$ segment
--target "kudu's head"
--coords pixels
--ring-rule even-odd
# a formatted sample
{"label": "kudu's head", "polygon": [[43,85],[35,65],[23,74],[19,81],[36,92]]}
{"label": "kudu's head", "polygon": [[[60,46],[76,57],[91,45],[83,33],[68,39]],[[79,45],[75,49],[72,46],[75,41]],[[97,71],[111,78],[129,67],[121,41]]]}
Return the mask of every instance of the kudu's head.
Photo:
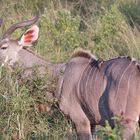
{"label": "kudu's head", "polygon": [[[21,22],[14,24],[8,28],[6,32],[5,32],[0,40],[0,62],[3,63],[8,61],[11,65],[18,60],[18,54],[21,49],[23,49],[24,46],[31,46],[38,38],[39,29],[37,25],[32,25],[37,22],[39,18],[39,13],[37,13],[37,14],[33,19]],[[11,35],[16,29],[21,28],[26,26],[31,26],[26,32],[22,34],[23,35],[19,38],[14,40],[12,38],[11,40]]]}

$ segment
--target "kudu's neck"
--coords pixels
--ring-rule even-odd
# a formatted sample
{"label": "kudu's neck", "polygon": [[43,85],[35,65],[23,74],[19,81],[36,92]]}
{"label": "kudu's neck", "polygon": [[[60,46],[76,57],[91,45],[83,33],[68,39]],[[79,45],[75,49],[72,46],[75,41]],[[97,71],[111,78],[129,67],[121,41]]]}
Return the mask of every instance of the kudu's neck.
{"label": "kudu's neck", "polygon": [[21,49],[19,52],[18,56],[20,61],[23,63],[24,67],[29,68],[33,66],[33,65],[46,66],[48,67],[52,65],[53,64],[49,61],[48,61],[41,57],[36,54],[30,50],[26,49]]}
{"label": "kudu's neck", "polygon": [[21,49],[19,52],[18,57],[19,59],[22,63],[25,68],[31,68],[36,65],[40,67],[41,68],[41,72],[39,72],[43,74],[48,72],[49,76],[53,76],[54,78],[58,76],[60,74],[61,70],[65,69],[64,68],[65,63],[64,65],[64,63],[53,64],[52,62],[45,59],[37,55],[33,52],[31,50],[25,49]]}

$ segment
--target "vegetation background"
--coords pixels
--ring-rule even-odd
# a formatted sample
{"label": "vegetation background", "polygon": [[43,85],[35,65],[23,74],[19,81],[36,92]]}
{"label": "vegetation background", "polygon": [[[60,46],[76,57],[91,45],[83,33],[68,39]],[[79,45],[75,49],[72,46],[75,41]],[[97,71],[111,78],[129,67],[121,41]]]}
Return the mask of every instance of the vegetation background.
{"label": "vegetation background", "polygon": [[[106,59],[122,55],[129,55],[138,59],[140,59],[140,0],[67,0],[0,0],[0,17],[3,17],[4,23],[0,29],[1,34],[12,24],[24,20],[31,19],[38,9],[41,13],[41,17],[38,23],[40,29],[40,33],[38,43],[31,48],[37,53],[49,60],[55,63],[67,60],[72,54],[75,48],[81,47],[89,50],[99,58]],[[76,140],[76,138],[74,126],[70,119],[65,116],[58,108],[56,99],[49,96],[48,95],[43,87],[46,85],[54,90],[56,85],[48,80],[47,76],[41,77],[35,72],[35,76],[22,80],[20,77],[20,68],[15,71],[6,68],[6,69],[0,67],[0,140],[65,140],[67,139]],[[96,140],[121,140],[120,131],[121,127],[117,125],[113,131],[108,124],[105,128],[101,127],[98,127]],[[13,34],[13,38],[17,38],[23,33],[25,29],[19,29]],[[51,111],[47,112],[48,108],[45,106],[49,102],[52,106]],[[137,138],[140,134],[138,132],[136,136]]]}

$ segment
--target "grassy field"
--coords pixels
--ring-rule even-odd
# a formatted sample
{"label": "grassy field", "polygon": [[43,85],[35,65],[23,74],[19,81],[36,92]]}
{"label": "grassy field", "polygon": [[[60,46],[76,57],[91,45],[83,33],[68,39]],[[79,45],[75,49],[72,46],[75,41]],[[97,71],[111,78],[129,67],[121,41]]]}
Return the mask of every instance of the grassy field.
{"label": "grassy field", "polygon": [[[67,60],[72,54],[75,48],[81,47],[89,50],[99,58],[107,59],[122,55],[129,55],[138,59],[140,59],[140,0],[98,0],[19,0],[0,0],[0,17],[3,17],[4,23],[0,29],[0,34],[4,33],[7,27],[16,22],[32,18],[38,9],[41,13],[41,17],[38,23],[40,29],[39,40],[31,49],[45,58],[55,63]],[[35,71],[34,76],[22,80],[20,76],[23,71],[19,68],[15,71],[8,68],[4,68],[0,67],[0,140],[66,140],[69,138],[72,140],[77,140],[73,123],[59,110],[57,100],[48,93],[42,88],[47,85],[53,90],[55,89],[55,84],[50,81],[47,76],[41,77]],[[99,127],[97,131],[97,140],[120,140],[122,139],[120,134],[121,126],[116,125],[116,127],[113,131],[108,124],[105,128]],[[18,38],[26,29],[19,29],[13,34],[12,38]],[[48,102],[51,106],[51,111],[47,112],[45,107]],[[137,131],[136,138],[140,135]],[[40,106],[42,103],[44,106]]]}

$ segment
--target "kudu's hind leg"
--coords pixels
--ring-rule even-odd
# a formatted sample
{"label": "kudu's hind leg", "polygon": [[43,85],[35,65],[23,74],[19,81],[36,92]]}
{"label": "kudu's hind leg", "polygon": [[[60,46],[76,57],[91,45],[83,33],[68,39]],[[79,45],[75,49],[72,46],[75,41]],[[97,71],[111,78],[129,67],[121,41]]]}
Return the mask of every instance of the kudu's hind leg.
{"label": "kudu's hind leg", "polygon": [[122,136],[127,140],[132,140],[132,139],[134,135],[136,130],[136,126],[137,122],[135,121],[127,120],[121,124],[123,125],[122,132]]}

